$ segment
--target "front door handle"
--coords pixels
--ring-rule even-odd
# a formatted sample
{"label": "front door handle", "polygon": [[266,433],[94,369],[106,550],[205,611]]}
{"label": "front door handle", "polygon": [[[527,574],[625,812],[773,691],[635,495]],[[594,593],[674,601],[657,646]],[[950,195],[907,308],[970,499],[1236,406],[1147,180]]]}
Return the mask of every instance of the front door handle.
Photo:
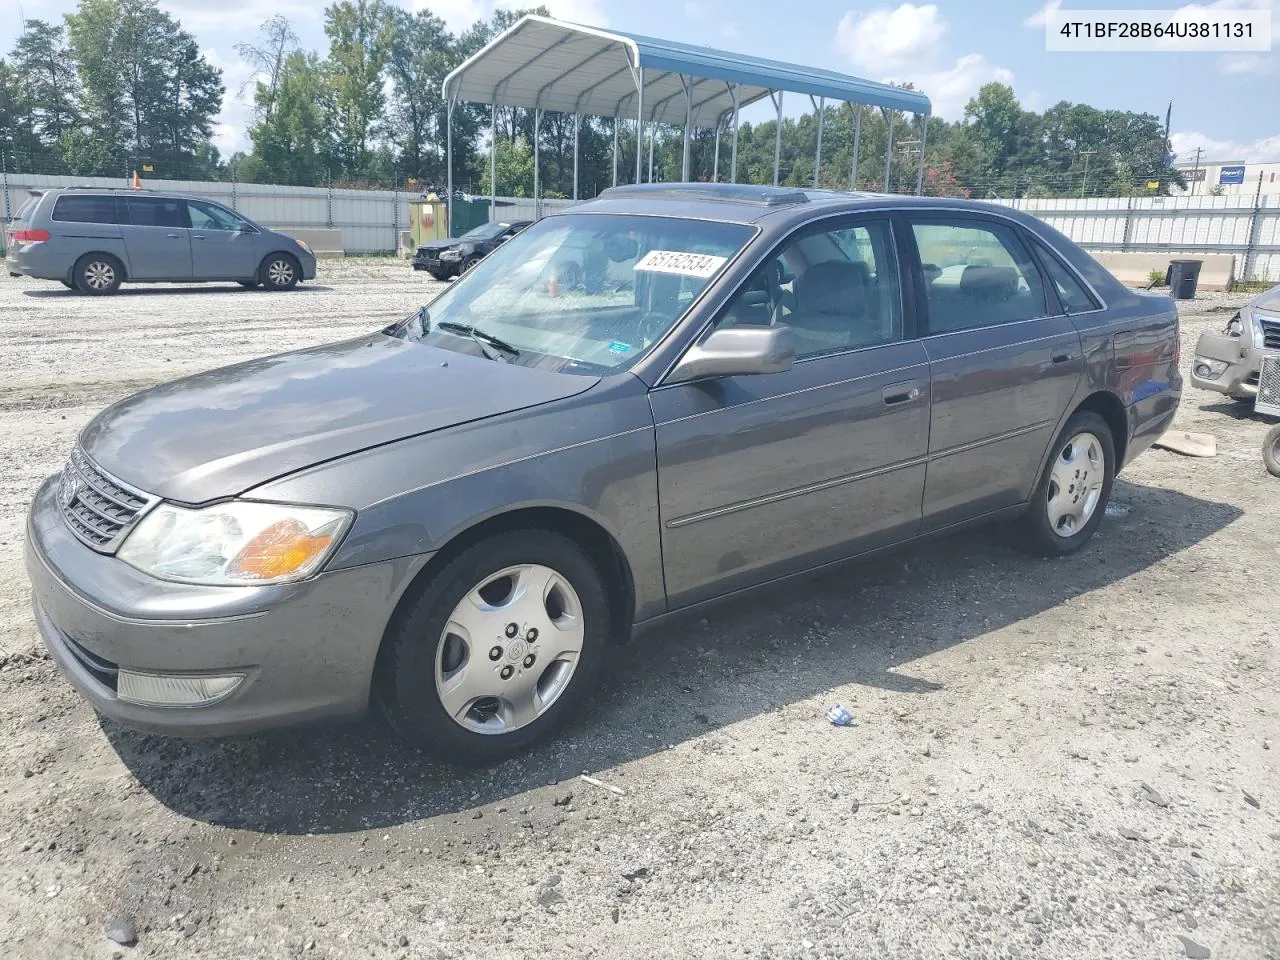
{"label": "front door handle", "polygon": [[205,235],[192,234],[191,237],[194,240],[205,239]]}
{"label": "front door handle", "polygon": [[173,238],[175,239],[180,238],[180,235],[176,233],[169,233],[165,235],[168,238]]}
{"label": "front door handle", "polygon": [[916,381],[906,381],[885,386],[882,391],[882,397],[884,404],[888,406],[908,403],[919,398],[921,391]]}
{"label": "front door handle", "polygon": [[1063,352],[1052,356],[1052,362],[1055,364],[1060,364],[1068,362],[1072,359],[1072,354],[1068,352]]}

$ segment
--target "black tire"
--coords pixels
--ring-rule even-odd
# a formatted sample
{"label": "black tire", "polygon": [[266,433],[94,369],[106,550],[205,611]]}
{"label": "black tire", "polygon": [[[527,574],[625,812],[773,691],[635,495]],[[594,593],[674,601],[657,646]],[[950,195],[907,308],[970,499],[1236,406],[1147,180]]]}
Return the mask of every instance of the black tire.
{"label": "black tire", "polygon": [[1280,478],[1280,423],[1270,428],[1264,439],[1262,451],[1264,464],[1268,472],[1274,477]]}
{"label": "black tire", "polygon": [[[1082,410],[1072,416],[1054,442],[1049,459],[1026,512],[1019,521],[1022,544],[1031,552],[1043,556],[1060,556],[1076,551],[1085,545],[1101,523],[1110,497],[1115,474],[1115,446],[1111,428],[1103,417],[1091,411]],[[1091,513],[1079,528],[1072,531],[1066,523],[1059,529],[1051,522],[1049,500],[1056,496],[1071,496],[1075,487],[1061,492],[1054,479],[1054,469],[1065,457],[1076,453],[1070,446],[1073,439],[1084,433],[1091,434],[1097,439],[1101,458],[1102,482],[1098,498]],[[1074,471],[1077,477],[1087,482],[1090,471],[1087,464]]]}
{"label": "black tire", "polygon": [[292,290],[298,284],[301,274],[300,264],[296,258],[286,253],[274,253],[265,258],[260,268],[259,281],[266,289],[276,291]]}
{"label": "black tire", "polygon": [[240,280],[242,281],[237,281],[244,289],[254,289],[258,287],[261,282],[258,280]]}
{"label": "black tire", "polygon": [[483,256],[478,254],[467,258],[462,262],[459,273],[464,274],[469,271],[475,266],[483,260]]}
{"label": "black tire", "polygon": [[119,260],[110,254],[100,253],[91,253],[81,257],[74,266],[72,273],[75,288],[86,295],[108,295],[116,292],[124,278],[124,269]]}
{"label": "black tire", "polygon": [[68,280],[64,279],[59,282],[67,288],[73,290],[77,290],[76,284]]}
{"label": "black tire", "polygon": [[[384,716],[403,738],[441,760],[467,766],[488,764],[510,757],[551,736],[576,710],[593,687],[604,657],[609,635],[608,596],[603,578],[587,553],[574,541],[550,530],[524,529],[499,534],[466,548],[427,579],[416,598],[410,598],[388,630],[379,659],[374,695]],[[483,733],[468,729],[450,715],[442,703],[436,681],[437,658],[447,654],[445,628],[457,605],[488,577],[519,564],[538,564],[551,568],[570,584],[581,606],[583,641],[575,669],[551,705],[531,722],[505,733]],[[503,636],[496,631],[494,638],[485,637],[483,644],[503,644]],[[537,650],[536,644],[525,646],[524,651]]]}

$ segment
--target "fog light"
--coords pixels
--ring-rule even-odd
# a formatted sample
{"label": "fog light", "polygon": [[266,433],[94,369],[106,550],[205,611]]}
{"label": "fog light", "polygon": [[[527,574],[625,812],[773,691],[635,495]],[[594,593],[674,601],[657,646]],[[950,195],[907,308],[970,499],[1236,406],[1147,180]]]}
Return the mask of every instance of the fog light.
{"label": "fog light", "polygon": [[224,698],[234,691],[244,680],[243,675],[218,676],[165,676],[132,672],[122,668],[118,672],[117,691],[118,699],[142,705],[179,707],[208,705]]}
{"label": "fog light", "polygon": [[1215,380],[1221,376],[1228,366],[1226,361],[1215,360],[1205,357],[1197,357],[1194,368],[1196,375],[1203,379]]}

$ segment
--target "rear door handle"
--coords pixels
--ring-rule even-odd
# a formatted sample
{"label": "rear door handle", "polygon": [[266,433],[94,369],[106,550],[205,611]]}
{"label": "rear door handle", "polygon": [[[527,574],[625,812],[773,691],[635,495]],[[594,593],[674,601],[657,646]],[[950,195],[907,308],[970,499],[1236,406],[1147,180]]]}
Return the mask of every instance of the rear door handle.
{"label": "rear door handle", "polygon": [[180,235],[176,233],[169,233],[165,235],[168,238],[173,238],[175,239],[180,238]]}
{"label": "rear door handle", "polygon": [[882,391],[882,397],[884,404],[888,406],[906,403],[916,400],[922,393],[916,381],[906,381],[885,386]]}

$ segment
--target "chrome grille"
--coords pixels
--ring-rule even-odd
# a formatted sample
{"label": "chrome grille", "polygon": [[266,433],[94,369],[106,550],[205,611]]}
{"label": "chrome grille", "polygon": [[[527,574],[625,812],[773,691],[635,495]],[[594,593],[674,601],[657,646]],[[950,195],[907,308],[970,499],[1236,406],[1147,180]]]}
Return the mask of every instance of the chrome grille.
{"label": "chrome grille", "polygon": [[1264,346],[1269,349],[1280,349],[1280,319],[1258,317],[1262,329],[1264,342]]}
{"label": "chrome grille", "polygon": [[1273,416],[1280,416],[1280,355],[1264,357],[1261,366],[1258,393],[1255,405],[1255,412]]}
{"label": "chrome grille", "polygon": [[105,474],[77,447],[64,468],[59,482],[57,495],[60,508],[69,528],[80,540],[99,552],[112,553],[129,528],[155,501],[146,495]]}

